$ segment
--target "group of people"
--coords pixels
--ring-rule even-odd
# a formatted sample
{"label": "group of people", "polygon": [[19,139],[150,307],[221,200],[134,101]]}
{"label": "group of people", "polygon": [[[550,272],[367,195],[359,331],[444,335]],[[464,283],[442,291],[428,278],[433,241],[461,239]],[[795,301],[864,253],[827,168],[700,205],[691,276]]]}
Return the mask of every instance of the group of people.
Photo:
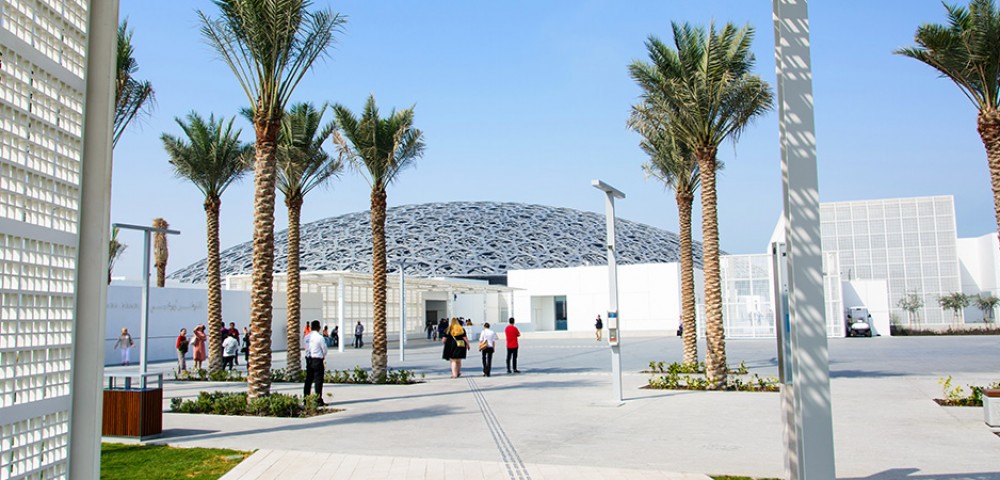
{"label": "group of people", "polygon": [[[175,346],[177,354],[177,367],[179,371],[187,371],[186,356],[191,349],[194,370],[203,370],[203,363],[207,357],[207,337],[205,325],[199,324],[194,328],[192,336],[188,337],[186,328],[182,328],[176,340]],[[239,365],[238,360],[238,354],[242,352],[245,359],[245,363],[249,363],[250,334],[248,328],[244,327],[241,340],[241,334],[234,322],[230,322],[227,329],[224,325],[220,332],[222,337],[222,348],[223,368],[231,370]]]}
{"label": "group of people", "polygon": [[[470,333],[473,327],[471,320],[452,318],[449,324],[445,318],[438,323],[438,335],[444,344],[443,355],[443,360],[449,360],[451,364],[452,378],[459,378],[461,374],[462,359],[467,358],[467,352],[471,349],[470,336],[476,336]],[[489,323],[484,323],[482,331],[478,332],[477,341],[482,360],[483,376],[490,377],[492,372],[492,361],[496,348],[498,337],[497,333],[492,330]],[[520,332],[515,325],[515,318],[509,318],[508,325],[504,331],[506,346],[506,365],[507,373],[521,373],[517,367],[517,361]]]}

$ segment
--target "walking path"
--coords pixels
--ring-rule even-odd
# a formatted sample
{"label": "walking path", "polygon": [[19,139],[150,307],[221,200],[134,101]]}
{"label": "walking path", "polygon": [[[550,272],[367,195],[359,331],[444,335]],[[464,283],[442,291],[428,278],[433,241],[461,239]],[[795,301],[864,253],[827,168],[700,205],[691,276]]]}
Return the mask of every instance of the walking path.
{"label": "walking path", "polygon": [[[633,340],[624,363],[624,403],[611,402],[611,381],[606,371],[611,359],[606,348],[579,339],[530,341],[521,353],[521,375],[507,375],[501,365],[490,378],[478,376],[477,359],[469,358],[460,379],[450,379],[436,343],[408,348],[406,367],[429,373],[425,383],[410,385],[326,385],[327,403],[344,411],[306,419],[291,419],[165,414],[163,443],[179,446],[221,447],[258,451],[224,479],[307,478],[495,478],[499,479],[706,478],[700,474],[783,477],[783,447],[778,394],[768,393],[641,390],[649,375],[637,373],[643,362],[679,358],[680,339]],[[936,369],[945,364],[957,385],[982,384],[1000,379],[998,337],[966,339],[831,339],[832,400],[838,477],[855,479],[1000,480],[1000,438],[984,424],[981,408],[944,408],[931,400],[942,395]],[[730,341],[730,359],[745,360],[752,373],[773,375],[773,340]],[[246,385],[185,382],[167,382],[165,397],[194,397],[199,390],[242,390]],[[329,368],[345,369],[370,362],[370,349],[330,353]],[[301,394],[301,384],[274,384],[273,391]],[[276,367],[284,365],[276,354]]]}

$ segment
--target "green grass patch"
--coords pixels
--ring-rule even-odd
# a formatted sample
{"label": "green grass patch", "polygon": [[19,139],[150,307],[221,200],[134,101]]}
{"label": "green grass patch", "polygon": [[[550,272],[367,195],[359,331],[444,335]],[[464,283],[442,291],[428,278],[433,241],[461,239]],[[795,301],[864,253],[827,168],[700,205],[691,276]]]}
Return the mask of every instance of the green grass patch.
{"label": "green grass patch", "polygon": [[109,443],[103,443],[101,455],[101,480],[133,480],[137,479],[156,480],[188,479],[201,480],[214,480],[220,478],[252,453],[250,452],[222,449],[194,448],[177,448],[159,445],[133,445]]}

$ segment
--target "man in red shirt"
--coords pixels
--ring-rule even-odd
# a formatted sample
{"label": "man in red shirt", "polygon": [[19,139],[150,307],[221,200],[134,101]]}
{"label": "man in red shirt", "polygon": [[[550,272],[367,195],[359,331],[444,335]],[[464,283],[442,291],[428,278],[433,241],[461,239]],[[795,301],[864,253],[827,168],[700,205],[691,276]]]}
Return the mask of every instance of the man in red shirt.
{"label": "man in red shirt", "polygon": [[[517,368],[517,357],[519,344],[518,341],[520,334],[519,330],[514,326],[515,320],[512,316],[509,320],[509,325],[505,328],[506,346],[506,359],[507,373],[521,373]],[[513,371],[512,368],[512,359],[513,361]]]}

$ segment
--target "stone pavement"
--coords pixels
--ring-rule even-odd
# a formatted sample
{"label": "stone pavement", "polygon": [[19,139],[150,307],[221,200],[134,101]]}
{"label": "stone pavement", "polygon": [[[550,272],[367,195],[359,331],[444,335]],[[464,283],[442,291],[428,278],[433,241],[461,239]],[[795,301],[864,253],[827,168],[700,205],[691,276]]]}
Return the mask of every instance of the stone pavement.
{"label": "stone pavement", "polygon": [[[522,350],[521,375],[506,375],[499,352],[493,377],[481,378],[476,357],[468,359],[461,379],[450,379],[438,344],[410,341],[405,367],[429,374],[425,383],[410,385],[326,385],[327,402],[344,411],[306,419],[287,419],[165,414],[163,443],[179,446],[220,447],[259,451],[224,478],[498,478],[509,479],[572,478],[705,478],[699,474],[783,477],[783,450],[778,395],[770,393],[658,391],[640,389],[649,376],[637,372],[651,360],[673,361],[680,358],[679,338],[632,339],[623,352],[625,403],[612,403],[608,348],[584,339],[534,339],[529,335]],[[931,401],[942,394],[937,380],[947,370],[959,386],[1000,380],[999,337],[831,339],[831,368],[837,477],[859,479],[1000,480],[1000,438],[984,424],[981,408],[944,408]],[[774,375],[774,340],[729,340],[729,359],[745,360],[752,373]],[[245,385],[170,381],[166,386],[166,397],[192,397],[202,390],[239,390]],[[370,349],[330,353],[328,368],[346,369],[370,363]],[[274,391],[301,394],[301,385],[275,384]],[[390,351],[390,365],[398,365],[398,354]],[[275,355],[275,367],[284,366],[282,357]]]}
{"label": "stone pavement", "polygon": [[289,478],[302,479],[366,479],[370,478],[387,479],[482,479],[486,480],[519,479],[563,479],[614,480],[625,479],[658,480],[710,480],[707,476],[700,474],[683,474],[668,472],[619,468],[607,468],[572,465],[509,464],[501,461],[492,462],[448,459],[432,459],[326,453],[322,454],[262,449],[256,452],[222,478],[222,480],[259,480]]}

